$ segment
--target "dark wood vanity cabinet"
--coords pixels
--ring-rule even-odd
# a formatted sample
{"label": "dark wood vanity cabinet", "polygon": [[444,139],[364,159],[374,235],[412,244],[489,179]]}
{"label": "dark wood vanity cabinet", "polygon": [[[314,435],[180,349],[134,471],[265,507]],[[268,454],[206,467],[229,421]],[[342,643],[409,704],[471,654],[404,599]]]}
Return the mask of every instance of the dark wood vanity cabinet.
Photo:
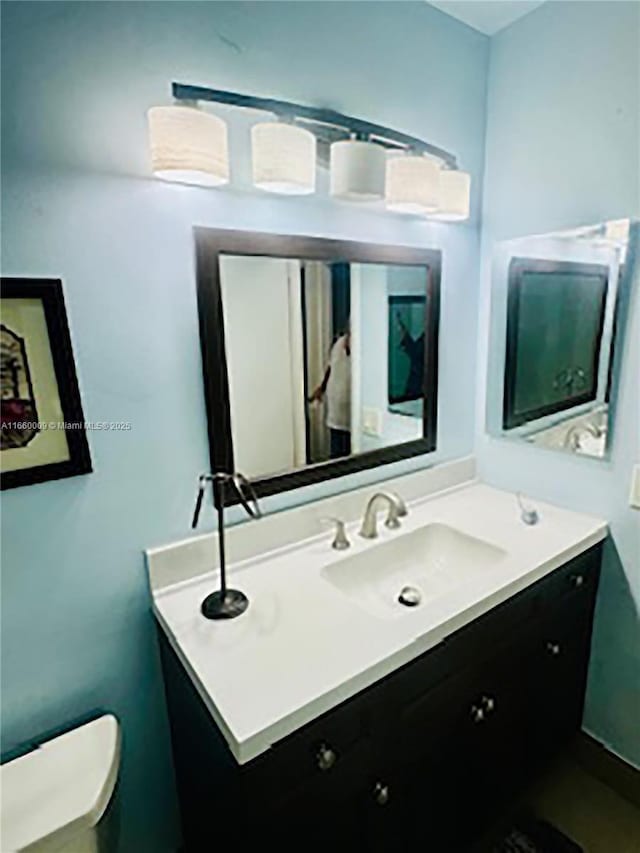
{"label": "dark wood vanity cabinet", "polygon": [[210,851],[225,843],[247,851],[258,842],[298,851],[336,850],[384,853],[421,850],[442,853],[462,852],[544,763],[580,728],[595,600],[602,552],[599,544],[450,636],[446,641],[280,742],[247,765],[238,765],[162,632],[160,637],[186,851]]}

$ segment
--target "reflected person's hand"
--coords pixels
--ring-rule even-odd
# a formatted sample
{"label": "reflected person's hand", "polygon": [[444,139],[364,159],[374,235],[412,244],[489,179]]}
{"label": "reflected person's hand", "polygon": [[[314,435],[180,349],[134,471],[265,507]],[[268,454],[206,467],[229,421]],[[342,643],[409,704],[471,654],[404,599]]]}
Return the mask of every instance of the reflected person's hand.
{"label": "reflected person's hand", "polygon": [[322,386],[318,386],[312,393],[309,399],[309,403],[318,402],[322,402],[324,395],[324,391]]}

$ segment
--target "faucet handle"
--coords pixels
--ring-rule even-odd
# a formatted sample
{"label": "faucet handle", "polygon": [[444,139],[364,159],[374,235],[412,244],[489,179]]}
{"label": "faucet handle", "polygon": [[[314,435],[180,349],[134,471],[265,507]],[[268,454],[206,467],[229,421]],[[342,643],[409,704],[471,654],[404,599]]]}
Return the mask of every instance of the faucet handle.
{"label": "faucet handle", "polygon": [[335,535],[331,547],[336,550],[345,550],[350,547],[350,542],[346,534],[345,527],[345,522],[336,517],[326,517],[322,519],[322,524],[335,524]]}

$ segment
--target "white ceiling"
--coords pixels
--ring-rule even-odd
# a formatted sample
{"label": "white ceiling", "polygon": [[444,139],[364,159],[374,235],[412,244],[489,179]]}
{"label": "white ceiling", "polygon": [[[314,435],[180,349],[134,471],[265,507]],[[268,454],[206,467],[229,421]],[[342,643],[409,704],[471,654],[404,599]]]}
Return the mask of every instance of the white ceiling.
{"label": "white ceiling", "polygon": [[465,23],[483,33],[491,36],[543,4],[544,0],[429,0],[431,5]]}

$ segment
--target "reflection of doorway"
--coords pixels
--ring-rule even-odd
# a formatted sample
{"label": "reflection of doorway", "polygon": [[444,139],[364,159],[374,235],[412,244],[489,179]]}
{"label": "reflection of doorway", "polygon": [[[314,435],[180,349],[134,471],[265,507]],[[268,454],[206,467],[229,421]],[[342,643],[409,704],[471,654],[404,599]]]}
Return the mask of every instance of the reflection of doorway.
{"label": "reflection of doorway", "polygon": [[249,477],[262,477],[304,466],[306,462],[305,447],[303,345],[300,319],[301,313],[300,265],[298,261],[272,257],[223,255],[220,259],[220,272],[225,331],[225,346],[229,388],[229,404],[235,463]]}
{"label": "reflection of doorway", "polygon": [[329,360],[331,348],[336,339],[347,331],[350,313],[350,269],[347,263],[328,264],[320,261],[304,261],[302,265],[302,275],[301,279],[302,297],[305,396],[306,402],[306,443],[307,463],[312,464],[328,460],[330,456],[329,430],[326,424],[325,403],[309,402],[310,394],[322,383]]}
{"label": "reflection of doorway", "polygon": [[351,303],[350,274],[350,265],[346,263],[334,263],[330,265],[331,277],[332,312],[332,341],[347,331],[349,323]]}

